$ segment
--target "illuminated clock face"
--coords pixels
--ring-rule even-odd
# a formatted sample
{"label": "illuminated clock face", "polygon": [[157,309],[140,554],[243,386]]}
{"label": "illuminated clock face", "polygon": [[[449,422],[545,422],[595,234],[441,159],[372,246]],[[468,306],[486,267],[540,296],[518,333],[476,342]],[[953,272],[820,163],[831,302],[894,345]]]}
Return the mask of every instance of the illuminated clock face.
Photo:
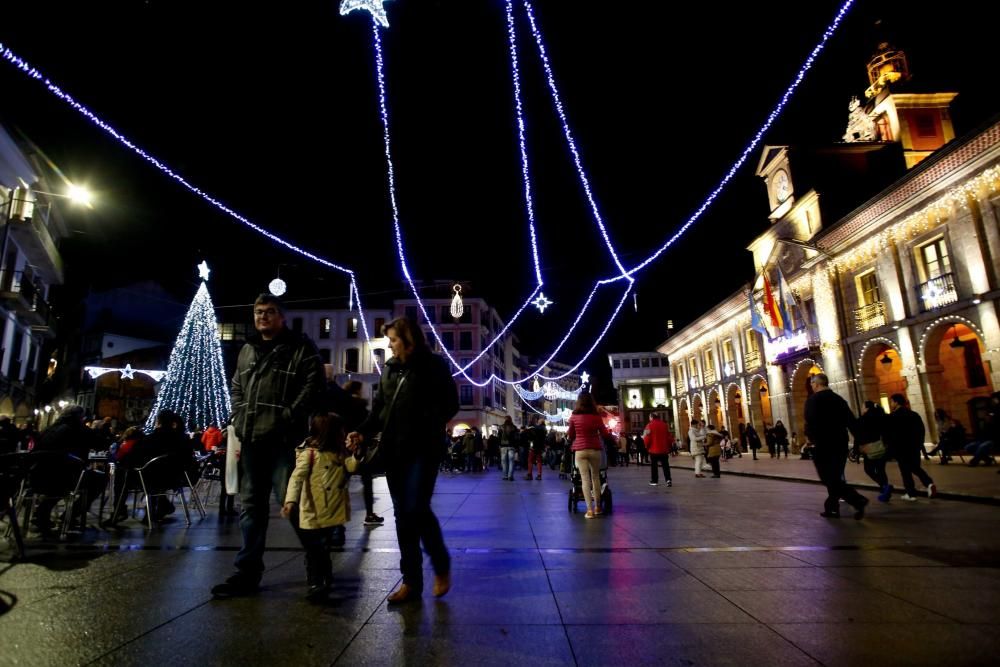
{"label": "illuminated clock face", "polygon": [[773,179],[773,190],[778,203],[783,202],[791,195],[789,178],[787,172],[783,170],[778,170]]}

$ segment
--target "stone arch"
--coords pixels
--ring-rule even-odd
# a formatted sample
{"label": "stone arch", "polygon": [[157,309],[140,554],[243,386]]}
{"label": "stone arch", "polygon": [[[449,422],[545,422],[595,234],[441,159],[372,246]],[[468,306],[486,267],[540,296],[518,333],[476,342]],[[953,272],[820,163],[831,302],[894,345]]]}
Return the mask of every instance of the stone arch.
{"label": "stone arch", "polygon": [[706,409],[706,419],[718,429],[724,428],[723,413],[721,405],[721,396],[718,388],[714,387],[709,391]]}
{"label": "stone arch", "polygon": [[0,402],[0,415],[4,415],[12,417],[14,416],[14,405],[12,400],[10,396],[5,396]]}
{"label": "stone arch", "polygon": [[980,433],[984,427],[989,396],[995,391],[988,368],[982,357],[986,350],[982,337],[970,322],[961,317],[940,322],[925,332],[922,354],[926,371],[926,376],[934,408],[944,409],[953,418],[961,422],[970,434]]}
{"label": "stone arch", "polygon": [[727,414],[729,423],[728,428],[730,432],[734,437],[739,434],[739,424],[745,424],[746,419],[743,404],[743,397],[738,383],[730,383],[726,388],[726,392]]}
{"label": "stone arch", "polygon": [[805,358],[795,366],[791,377],[789,423],[785,425],[790,434],[797,433],[802,438],[805,432],[805,426],[804,407],[807,399],[812,395],[813,391],[810,381],[811,376],[822,372],[821,366],[813,358]]}
{"label": "stone arch", "polygon": [[899,350],[890,339],[883,338],[869,340],[861,352],[858,364],[858,379],[863,401],[872,401],[882,406],[885,411],[889,411],[889,396],[896,393],[906,394],[908,382],[903,373],[903,366]]}
{"label": "stone arch", "polygon": [[765,421],[769,425],[772,421],[770,390],[767,379],[758,373],[750,379],[748,402],[751,421],[759,433],[762,439],[764,434],[763,430]]}
{"label": "stone arch", "polygon": [[677,409],[677,416],[678,420],[677,427],[677,436],[680,440],[685,437],[690,427],[690,417],[688,405],[688,401],[685,397],[678,400]]}
{"label": "stone arch", "polygon": [[703,400],[700,394],[694,394],[692,402],[691,418],[700,421],[704,418],[704,405]]}

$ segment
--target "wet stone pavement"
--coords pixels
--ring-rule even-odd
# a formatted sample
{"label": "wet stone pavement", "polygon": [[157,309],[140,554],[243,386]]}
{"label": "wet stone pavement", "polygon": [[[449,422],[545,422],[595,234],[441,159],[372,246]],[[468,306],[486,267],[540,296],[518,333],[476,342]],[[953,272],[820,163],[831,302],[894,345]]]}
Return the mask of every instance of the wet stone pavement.
{"label": "wet stone pavement", "polygon": [[[822,487],[790,481],[732,476],[696,480],[690,470],[675,470],[673,488],[648,486],[648,467],[610,470],[615,513],[592,521],[568,512],[568,483],[551,474],[541,481],[502,482],[499,472],[440,476],[434,501],[453,560],[453,589],[444,599],[391,608],[384,599],[399,582],[392,510],[382,479],[376,481],[376,511],[387,517],[384,527],[365,528],[358,513],[347,529],[347,544],[333,555],[336,585],[324,605],[305,601],[303,554],[290,527],[274,514],[262,592],[253,598],[213,601],[208,590],[228,574],[241,537],[234,519],[218,520],[214,505],[207,519],[187,528],[180,516],[149,534],[133,518],[114,531],[92,530],[56,546],[29,539],[29,561],[0,565],[0,665],[570,665],[995,665],[1000,645],[1000,507],[948,500],[874,502],[864,521],[821,519]],[[360,487],[354,482],[352,503],[361,508]]]}

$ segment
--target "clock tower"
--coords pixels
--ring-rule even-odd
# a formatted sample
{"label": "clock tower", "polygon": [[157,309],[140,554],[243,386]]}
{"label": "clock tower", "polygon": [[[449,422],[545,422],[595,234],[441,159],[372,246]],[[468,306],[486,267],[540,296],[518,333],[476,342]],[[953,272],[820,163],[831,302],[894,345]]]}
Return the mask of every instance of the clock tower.
{"label": "clock tower", "polygon": [[794,189],[791,177],[791,172],[787,146],[765,146],[755,174],[765,182],[769,202],[770,218],[772,222],[780,218],[790,210],[794,202]]}

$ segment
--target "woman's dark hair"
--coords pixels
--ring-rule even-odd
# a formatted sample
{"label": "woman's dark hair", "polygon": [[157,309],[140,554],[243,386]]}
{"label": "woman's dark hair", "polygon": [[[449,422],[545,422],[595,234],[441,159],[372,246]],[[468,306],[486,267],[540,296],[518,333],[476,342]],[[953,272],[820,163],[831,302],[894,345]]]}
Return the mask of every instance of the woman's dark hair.
{"label": "woman's dark hair", "polygon": [[354,396],[360,396],[362,391],[363,386],[361,382],[356,380],[350,380],[344,384],[342,388],[348,393]]}
{"label": "woman's dark hair", "polygon": [[381,333],[384,337],[390,329],[394,330],[397,337],[403,341],[405,347],[409,349],[414,353],[420,353],[429,352],[429,348],[422,329],[407,317],[403,316],[395,319],[383,326]]}
{"label": "woman's dark hair", "polygon": [[346,456],[346,437],[342,420],[336,413],[316,413],[310,421],[309,444],[322,451],[329,451]]}
{"label": "woman's dark hair", "polygon": [[591,393],[587,392],[581,392],[579,395],[574,408],[573,414],[597,414],[598,412],[596,401]]}

